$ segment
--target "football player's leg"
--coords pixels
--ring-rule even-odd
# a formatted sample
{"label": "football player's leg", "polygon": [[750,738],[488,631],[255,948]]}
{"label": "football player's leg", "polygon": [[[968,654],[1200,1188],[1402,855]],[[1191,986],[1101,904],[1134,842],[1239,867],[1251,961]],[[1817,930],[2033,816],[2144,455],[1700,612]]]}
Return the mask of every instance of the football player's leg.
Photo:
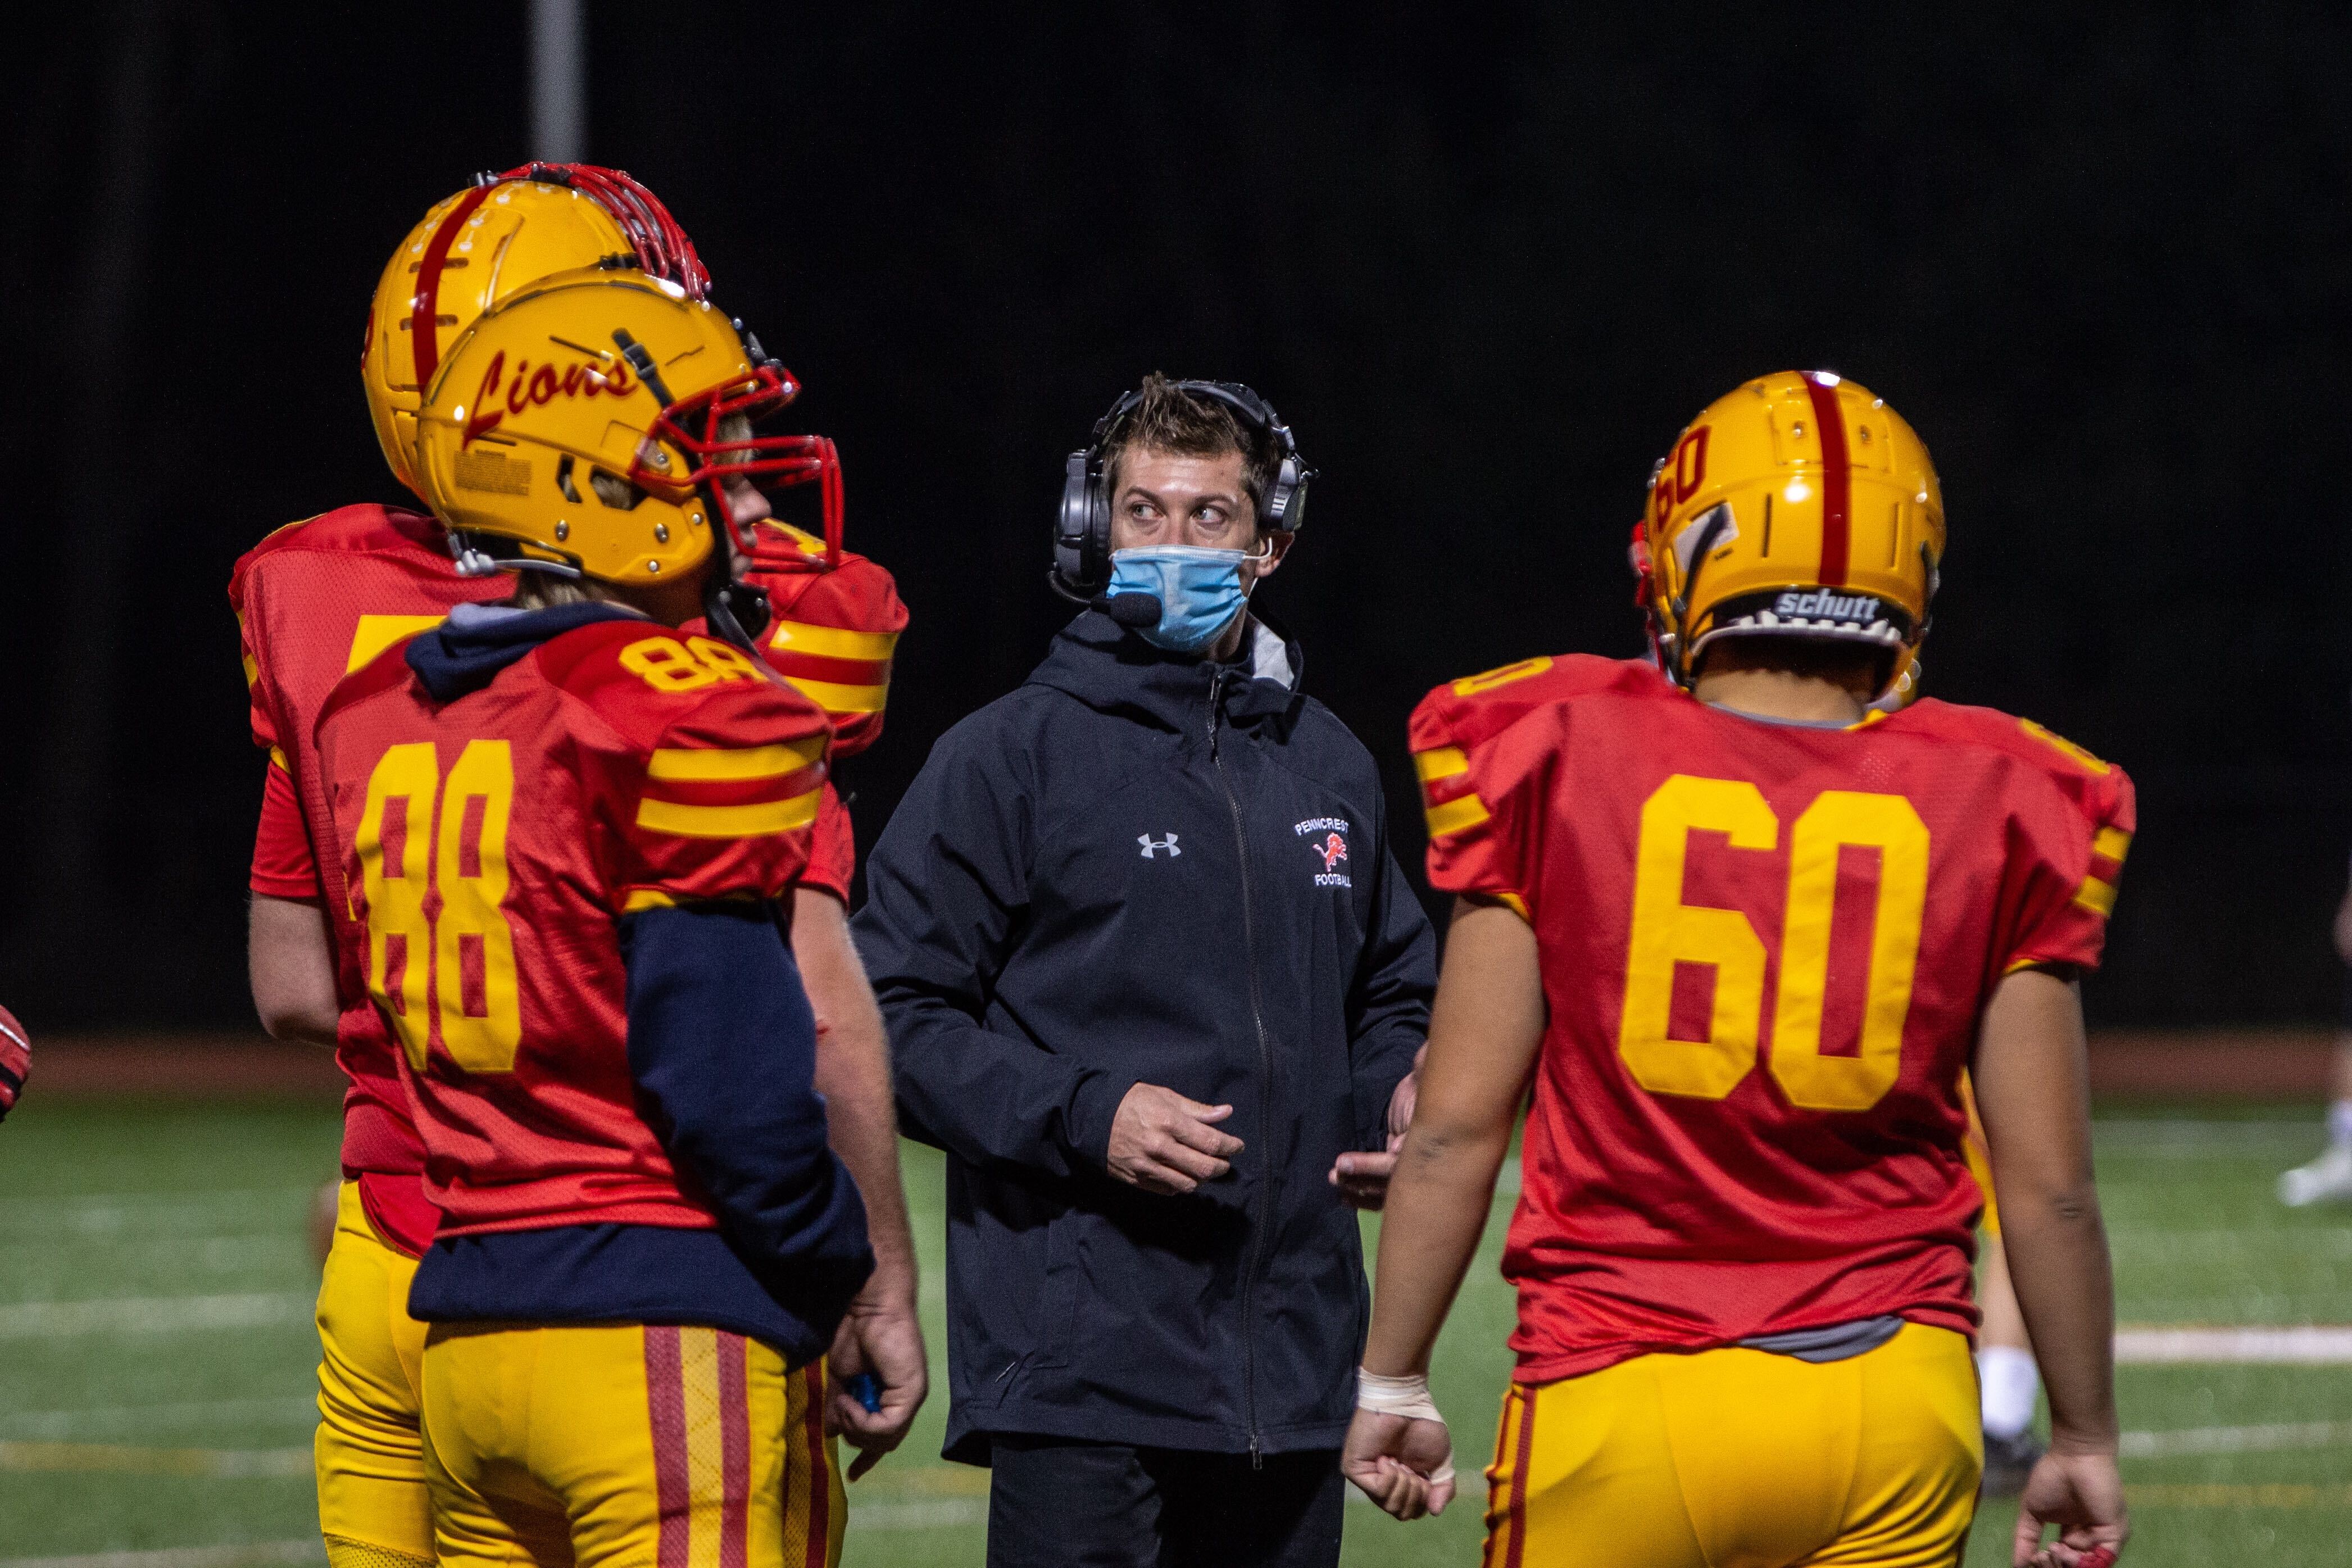
{"label": "football player's leg", "polygon": [[1643,1357],[1658,1385],[1681,1504],[1711,1568],[1786,1568],[1837,1539],[1862,1440],[1858,1365],[1866,1356],[1820,1364],[1762,1351],[1733,1348],[1691,1355]]}
{"label": "football player's leg", "polygon": [[339,1194],[336,1226],[323,1269],[316,1318],[323,1354],[319,1372],[320,1421],[314,1442],[320,1519],[331,1568],[397,1568],[398,1563],[431,1563],[435,1553],[419,1421],[421,1354],[425,1329],[405,1312],[415,1262],[375,1234],[359,1200],[357,1184],[346,1182]]}
{"label": "football player's leg", "polygon": [[838,1568],[847,1517],[847,1503],[838,1459],[837,1442],[824,1429],[827,1365],[822,1359],[790,1375],[783,1386],[782,1438],[782,1561],[797,1568]]}
{"label": "football player's leg", "polygon": [[[2283,1174],[2277,1184],[2282,1202],[2298,1207],[2326,1201],[2352,1200],[2352,967],[2347,967],[2346,977],[2345,1019],[2337,1036],[2331,1103],[2327,1122],[2328,1144],[2319,1157]],[[2347,914],[2338,917],[2339,942],[2345,939],[2352,913],[2352,896],[2347,896]]]}
{"label": "football player's leg", "polygon": [[1651,1355],[1585,1376],[1537,1385],[1514,1385],[1506,1397],[1494,1464],[1489,1467],[1485,1568],[1618,1568],[1636,1562],[1649,1568],[1709,1568],[1685,1503],[1654,1364],[1680,1359]]}
{"label": "football player's leg", "polygon": [[440,1568],[568,1568],[573,1560],[565,1502],[530,1472],[528,1448],[542,1341],[540,1330],[444,1325],[429,1330],[423,1364],[425,1469],[432,1499],[436,1549]]}
{"label": "football player's leg", "polygon": [[[741,1563],[747,1568],[811,1568],[830,1562],[841,1508],[814,1455],[822,1452],[822,1397],[804,1375],[788,1373],[781,1354],[757,1341],[704,1326],[540,1326],[538,1364],[529,1397],[530,1440],[522,1463],[535,1481],[561,1500],[569,1519],[572,1556],[581,1568],[683,1568],[708,1563]],[[788,1497],[789,1457],[799,1451],[798,1495]]]}
{"label": "football player's leg", "polygon": [[1951,1331],[1908,1323],[1889,1343],[1840,1366],[1853,1370],[1858,1396],[1853,1430],[1857,1440],[1851,1490],[1835,1541],[1802,1562],[1806,1568],[1941,1568],[1959,1561],[1975,1510],[1980,1458],[1974,1380],[1966,1340]]}
{"label": "football player's leg", "polygon": [[1978,1297],[1981,1316],[1976,1361],[1980,1392],[1980,1417],[1985,1456],[1983,1488],[1988,1496],[2015,1496],[2044,1450],[2032,1431],[2040,1387],[2039,1372],[2007,1267],[2006,1253],[1990,1207],[1981,1242]]}

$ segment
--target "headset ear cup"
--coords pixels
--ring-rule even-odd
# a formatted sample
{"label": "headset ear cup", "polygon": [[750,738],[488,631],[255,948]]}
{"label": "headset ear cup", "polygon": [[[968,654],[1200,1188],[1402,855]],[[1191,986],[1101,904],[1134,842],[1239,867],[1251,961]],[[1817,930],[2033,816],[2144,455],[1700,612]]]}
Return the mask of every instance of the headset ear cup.
{"label": "headset ear cup", "polygon": [[1265,523],[1269,528],[1292,533],[1299,531],[1303,522],[1307,483],[1314,476],[1304,469],[1295,454],[1285,456],[1268,497],[1268,517]]}
{"label": "headset ear cup", "polygon": [[1055,573],[1069,588],[1091,594],[1088,543],[1093,507],[1089,451],[1072,452],[1066,464],[1066,479],[1054,536],[1054,556]]}
{"label": "headset ear cup", "polygon": [[1108,585],[1111,574],[1111,507],[1107,489],[1107,476],[1097,458],[1088,463],[1086,477],[1086,525],[1085,542],[1088,592],[1098,592]]}

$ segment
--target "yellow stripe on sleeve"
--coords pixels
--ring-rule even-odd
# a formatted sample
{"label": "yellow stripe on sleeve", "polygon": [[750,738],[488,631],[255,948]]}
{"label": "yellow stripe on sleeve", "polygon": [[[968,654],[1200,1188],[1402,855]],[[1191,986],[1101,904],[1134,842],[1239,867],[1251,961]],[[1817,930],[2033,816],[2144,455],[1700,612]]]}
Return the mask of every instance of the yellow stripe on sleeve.
{"label": "yellow stripe on sleeve", "polygon": [[799,528],[771,518],[768,525],[790,538],[804,555],[821,558],[827,552],[824,539]]}
{"label": "yellow stripe on sleeve", "polygon": [[1426,813],[1429,831],[1433,838],[1442,837],[1489,821],[1490,812],[1479,797],[1473,792],[1444,803],[1429,807]]}
{"label": "yellow stripe on sleeve", "polygon": [[[638,888],[628,891],[625,898],[622,911],[625,914],[639,912],[646,909],[677,907],[680,901],[677,895],[660,889]],[[693,897],[688,903],[751,903],[759,901],[759,895],[751,892],[739,891],[709,897]]]}
{"label": "yellow stripe on sleeve", "polygon": [[824,757],[826,738],[820,737],[798,742],[742,748],[658,748],[651,754],[647,777],[659,780],[710,782],[737,781],[781,777],[812,767]]}
{"label": "yellow stripe on sleeve", "polygon": [[1532,925],[1532,919],[1525,901],[1519,894],[1513,893],[1497,893],[1493,895],[1496,900],[1514,913],[1525,922]]}
{"label": "yellow stripe on sleeve", "polygon": [[2075,904],[2091,910],[2104,917],[2111,915],[2117,896],[2116,889],[2113,883],[2094,876],[2085,878],[2073,899]]}
{"label": "yellow stripe on sleeve", "polygon": [[240,657],[246,682],[249,688],[257,685],[258,670],[257,661],[249,653],[241,653]]}
{"label": "yellow stripe on sleeve", "polygon": [[1412,754],[1418,778],[1424,784],[1466,773],[1469,767],[1465,750],[1457,747],[1441,747]]}
{"label": "yellow stripe on sleeve", "polygon": [[2095,854],[2120,863],[2125,860],[2132,841],[2132,834],[2112,827],[2101,828],[2095,836],[2093,850]]}
{"label": "yellow stripe on sleeve", "polygon": [[440,624],[446,617],[441,614],[419,615],[363,614],[358,619],[347,658],[346,674],[357,672],[401,640]]}
{"label": "yellow stripe on sleeve", "polygon": [[855,661],[880,661],[891,658],[899,634],[893,632],[867,632],[811,623],[780,620],[770,645],[801,653]]}
{"label": "yellow stripe on sleeve", "polygon": [[887,685],[852,685],[787,676],[790,685],[830,713],[843,714],[880,712],[887,706]]}
{"label": "yellow stripe on sleeve", "polygon": [[807,826],[816,819],[822,790],[814,790],[787,800],[737,806],[691,805],[647,797],[641,800],[635,820],[638,826],[656,831],[693,838],[744,838],[793,831]]}
{"label": "yellow stripe on sleeve", "polygon": [[281,769],[290,775],[291,771],[290,765],[286,755],[280,747],[274,746],[269,748],[268,754],[272,762]]}

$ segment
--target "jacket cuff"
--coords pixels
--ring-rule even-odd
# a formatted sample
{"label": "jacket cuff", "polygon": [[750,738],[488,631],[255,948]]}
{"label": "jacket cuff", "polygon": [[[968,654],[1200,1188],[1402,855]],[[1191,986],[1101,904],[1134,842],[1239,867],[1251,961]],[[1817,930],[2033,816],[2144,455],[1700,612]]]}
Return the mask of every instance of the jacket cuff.
{"label": "jacket cuff", "polygon": [[1107,1168],[1108,1145],[1119,1105],[1139,1079],[1092,1070],[1083,1074],[1069,1101],[1067,1126],[1072,1151],[1099,1169]]}

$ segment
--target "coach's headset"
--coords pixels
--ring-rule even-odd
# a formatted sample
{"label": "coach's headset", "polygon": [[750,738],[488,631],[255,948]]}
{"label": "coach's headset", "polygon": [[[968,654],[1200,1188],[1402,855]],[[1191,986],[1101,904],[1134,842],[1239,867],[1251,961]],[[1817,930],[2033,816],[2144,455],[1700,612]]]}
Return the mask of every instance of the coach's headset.
{"label": "coach's headset", "polygon": [[[1062,499],[1054,536],[1055,565],[1048,580],[1056,593],[1074,601],[1104,608],[1099,600],[1111,576],[1111,502],[1107,491],[1105,448],[1119,426],[1142,400],[1140,390],[1125,392],[1094,425],[1088,446],[1068,455]],[[1302,527],[1307,489],[1317,472],[1305,465],[1291,434],[1270,404],[1245,384],[1184,380],[1172,384],[1176,390],[1213,400],[1276,444],[1282,461],[1264,499],[1259,523],[1265,529],[1297,533]],[[1158,602],[1151,601],[1151,621],[1158,618]]]}

